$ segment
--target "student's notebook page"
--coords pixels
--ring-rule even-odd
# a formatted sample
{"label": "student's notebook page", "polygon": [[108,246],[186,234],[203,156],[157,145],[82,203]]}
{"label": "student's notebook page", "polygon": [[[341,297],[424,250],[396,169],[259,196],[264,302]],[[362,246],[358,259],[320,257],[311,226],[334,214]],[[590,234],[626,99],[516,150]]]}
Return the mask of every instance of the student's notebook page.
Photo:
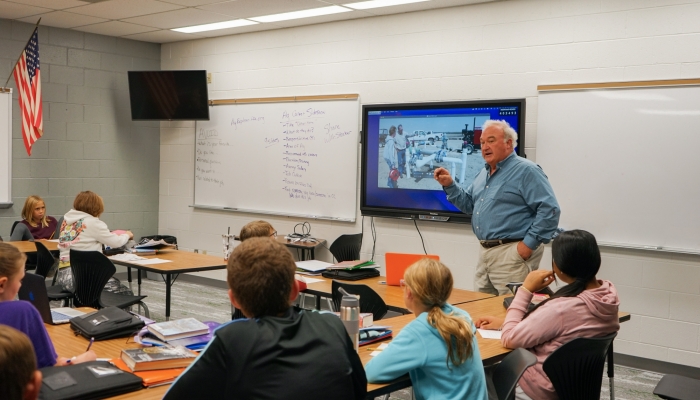
{"label": "student's notebook page", "polygon": [[477,329],[477,330],[482,337],[482,338],[487,339],[495,339],[499,340],[501,339],[501,335],[502,331],[498,330]]}
{"label": "student's notebook page", "polygon": [[318,272],[326,270],[326,269],[334,264],[317,260],[308,260],[306,261],[301,261],[295,262],[297,268],[307,271],[314,272]]}

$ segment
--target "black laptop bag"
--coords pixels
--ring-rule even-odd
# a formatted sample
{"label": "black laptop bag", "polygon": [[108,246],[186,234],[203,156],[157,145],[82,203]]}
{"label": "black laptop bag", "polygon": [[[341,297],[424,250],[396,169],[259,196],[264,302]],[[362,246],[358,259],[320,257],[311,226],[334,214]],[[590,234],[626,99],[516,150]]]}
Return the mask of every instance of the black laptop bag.
{"label": "black laptop bag", "polygon": [[353,281],[371,278],[379,276],[379,270],[375,268],[361,268],[352,270],[340,269],[327,270],[322,273],[322,276],[326,278],[332,279],[349,281]]}
{"label": "black laptop bag", "polygon": [[143,383],[142,378],[128,372],[123,371],[106,361],[92,361],[73,365],[48,367],[40,369],[42,376],[42,383],[39,395],[39,400],[55,400],[72,399],[85,400],[106,398],[142,389]]}
{"label": "black laptop bag", "polygon": [[116,307],[106,307],[96,312],[72,318],[70,321],[70,327],[77,333],[88,339],[102,340],[133,335],[145,325],[143,321],[137,317],[123,310]]}

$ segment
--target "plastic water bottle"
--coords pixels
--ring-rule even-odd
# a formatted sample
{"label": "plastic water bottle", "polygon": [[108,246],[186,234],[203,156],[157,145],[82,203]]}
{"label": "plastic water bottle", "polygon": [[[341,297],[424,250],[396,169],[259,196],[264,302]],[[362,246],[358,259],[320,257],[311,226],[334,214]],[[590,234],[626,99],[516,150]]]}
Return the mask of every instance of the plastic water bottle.
{"label": "plastic water bottle", "polygon": [[340,313],[340,317],[352,341],[355,350],[359,351],[359,333],[360,311],[359,299],[349,294],[341,288],[340,290],[343,295],[341,302]]}

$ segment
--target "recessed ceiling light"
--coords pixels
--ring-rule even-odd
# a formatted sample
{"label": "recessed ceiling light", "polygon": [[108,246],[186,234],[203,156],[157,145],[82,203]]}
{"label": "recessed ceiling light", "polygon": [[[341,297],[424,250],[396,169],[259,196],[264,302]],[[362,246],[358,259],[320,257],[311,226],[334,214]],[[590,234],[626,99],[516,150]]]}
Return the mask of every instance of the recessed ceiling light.
{"label": "recessed ceiling light", "polygon": [[252,21],[245,19],[236,19],[238,20],[233,20],[215,23],[194,26],[179,28],[172,29],[170,30],[185,33],[192,33],[215,30],[223,29],[232,28],[256,24],[259,22]]}
{"label": "recessed ceiling light", "polygon": [[383,7],[414,3],[426,1],[431,1],[429,0],[372,0],[370,1],[365,1],[353,3],[343,4],[343,6],[348,7],[354,9],[367,9]]}
{"label": "recessed ceiling light", "polygon": [[325,7],[291,12],[271,15],[248,18],[251,20],[262,22],[272,22],[303,18],[326,15],[332,14],[353,11],[350,9],[339,6],[328,6],[330,7]]}

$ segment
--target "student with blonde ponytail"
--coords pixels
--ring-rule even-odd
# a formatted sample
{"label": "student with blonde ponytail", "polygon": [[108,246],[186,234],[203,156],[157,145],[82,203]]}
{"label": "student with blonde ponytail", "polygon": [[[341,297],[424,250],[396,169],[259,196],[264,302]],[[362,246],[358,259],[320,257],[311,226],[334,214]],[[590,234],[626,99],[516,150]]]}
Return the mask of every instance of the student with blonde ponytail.
{"label": "student with blonde ponytail", "polygon": [[439,261],[425,258],[415,263],[406,270],[402,283],[406,307],[415,315],[416,319],[403,328],[387,348],[369,362],[365,368],[368,382],[388,381],[409,373],[413,386],[416,399],[467,399],[486,400],[487,396],[485,376],[475,334],[475,328],[468,313],[447,303],[453,287],[453,278],[449,269]]}

